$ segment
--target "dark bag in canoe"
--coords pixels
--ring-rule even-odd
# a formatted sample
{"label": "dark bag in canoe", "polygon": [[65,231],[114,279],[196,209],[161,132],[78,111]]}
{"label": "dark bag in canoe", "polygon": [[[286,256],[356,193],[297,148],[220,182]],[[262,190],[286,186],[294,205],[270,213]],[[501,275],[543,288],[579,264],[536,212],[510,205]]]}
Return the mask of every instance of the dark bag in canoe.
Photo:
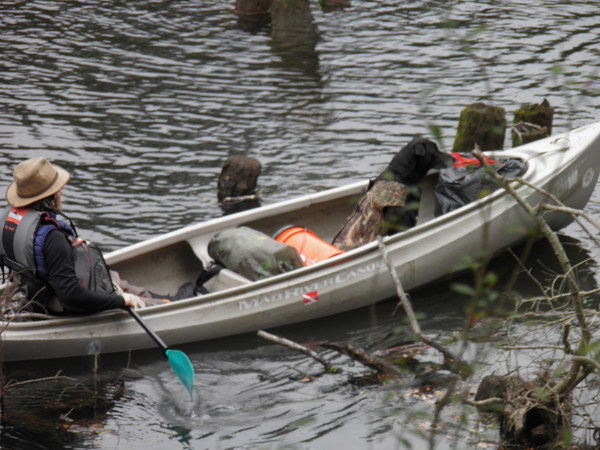
{"label": "dark bag in canoe", "polygon": [[[446,169],[440,171],[438,183],[435,187],[435,217],[440,216],[486,196],[500,187],[485,171],[484,167],[476,164],[468,165]],[[516,159],[509,159],[500,163],[494,162],[493,166],[498,174],[508,179],[518,177],[526,171],[527,166],[526,162]]]}

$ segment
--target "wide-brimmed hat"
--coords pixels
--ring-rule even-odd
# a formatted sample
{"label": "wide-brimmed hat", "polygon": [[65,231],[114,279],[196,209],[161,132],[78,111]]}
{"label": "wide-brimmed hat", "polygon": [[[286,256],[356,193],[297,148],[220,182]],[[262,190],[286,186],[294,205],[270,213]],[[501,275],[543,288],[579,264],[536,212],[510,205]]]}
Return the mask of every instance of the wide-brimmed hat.
{"label": "wide-brimmed hat", "polygon": [[9,204],[14,207],[23,207],[31,204],[39,200],[54,194],[63,188],[70,179],[70,174],[64,169],[49,162],[46,158],[39,157],[24,161],[17,165],[13,173],[14,182],[6,189],[6,198]]}

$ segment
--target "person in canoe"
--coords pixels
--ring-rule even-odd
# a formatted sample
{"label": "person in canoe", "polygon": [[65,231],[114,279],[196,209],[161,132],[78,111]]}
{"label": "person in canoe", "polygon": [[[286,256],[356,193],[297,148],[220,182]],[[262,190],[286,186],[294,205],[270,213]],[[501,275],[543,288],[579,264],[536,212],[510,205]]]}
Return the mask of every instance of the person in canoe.
{"label": "person in canoe", "polygon": [[[21,162],[14,170],[13,181],[6,191],[6,199],[9,205],[3,210],[0,219],[0,262],[11,270],[10,297],[13,301],[20,300],[20,308],[27,304],[29,311],[56,314],[72,314],[91,313],[109,309],[131,307],[135,308],[146,306],[139,296],[124,292],[116,293],[113,281],[100,251],[92,244],[79,238],[73,224],[62,212],[62,190],[71,178],[66,170],[44,158],[38,157]],[[60,220],[59,216],[66,218],[68,222]],[[11,310],[18,310],[13,303]]]}

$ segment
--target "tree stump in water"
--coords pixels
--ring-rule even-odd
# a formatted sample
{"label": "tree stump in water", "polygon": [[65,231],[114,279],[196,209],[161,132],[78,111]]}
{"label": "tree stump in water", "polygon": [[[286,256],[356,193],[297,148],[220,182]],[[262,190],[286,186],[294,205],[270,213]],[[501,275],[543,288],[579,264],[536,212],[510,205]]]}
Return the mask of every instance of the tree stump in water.
{"label": "tree stump in water", "polygon": [[239,27],[243,30],[250,32],[255,32],[268,27],[271,21],[270,11],[271,9],[272,0],[236,0],[235,8],[235,12],[237,16],[237,22]]}
{"label": "tree stump in water", "polygon": [[525,381],[516,376],[485,376],[479,385],[475,398],[476,402],[496,398],[500,401],[479,408],[481,413],[491,414],[499,419],[501,436],[504,441],[511,445],[531,447],[548,446],[543,448],[550,448],[559,441],[562,433],[569,428],[571,408],[569,396],[559,397],[544,396],[548,386],[544,380]]}
{"label": "tree stump in water", "polygon": [[268,14],[271,6],[271,0],[236,0],[235,9],[236,14],[243,15],[255,15]]}
{"label": "tree stump in water", "polygon": [[256,190],[258,177],[261,171],[261,165],[259,161],[254,158],[245,156],[232,156],[226,160],[222,168],[218,181],[218,200],[226,214],[252,208],[260,205]]}
{"label": "tree stump in water", "polygon": [[478,146],[480,150],[497,150],[503,148],[506,126],[505,112],[503,108],[499,107],[490,106],[483,103],[475,103],[468,106],[461,111],[458,128],[453,147],[453,151],[458,152],[469,152]]}
{"label": "tree stump in water", "polygon": [[512,142],[514,147],[546,137],[550,135],[552,131],[552,126],[554,110],[545,98],[540,104],[528,104],[522,105],[519,109],[515,111],[514,118],[514,123],[512,131]]}

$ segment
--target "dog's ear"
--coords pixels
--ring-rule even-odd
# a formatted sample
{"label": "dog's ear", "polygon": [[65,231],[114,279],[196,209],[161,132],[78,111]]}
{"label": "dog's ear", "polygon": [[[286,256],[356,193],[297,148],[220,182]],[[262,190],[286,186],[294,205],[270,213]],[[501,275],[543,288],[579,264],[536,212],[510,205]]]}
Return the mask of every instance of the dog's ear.
{"label": "dog's ear", "polygon": [[414,145],[415,153],[415,154],[419,156],[424,156],[427,154],[426,143],[424,142],[419,142]]}

